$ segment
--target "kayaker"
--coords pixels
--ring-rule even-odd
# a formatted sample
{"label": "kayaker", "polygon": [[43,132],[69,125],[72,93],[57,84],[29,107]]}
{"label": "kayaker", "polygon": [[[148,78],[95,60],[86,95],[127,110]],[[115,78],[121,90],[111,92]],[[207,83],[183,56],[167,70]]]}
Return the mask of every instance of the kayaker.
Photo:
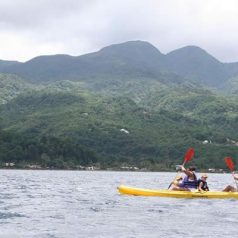
{"label": "kayaker", "polygon": [[178,186],[174,186],[172,189],[172,190],[181,191],[189,191],[197,189],[198,185],[198,182],[197,177],[195,173],[196,168],[194,167],[190,167],[187,169],[183,168],[185,167],[181,165],[179,167],[181,171],[185,173],[186,175],[183,180]]}
{"label": "kayaker", "polygon": [[206,181],[208,177],[207,174],[202,174],[200,179],[198,181],[198,189],[200,192],[203,191],[209,191],[209,188],[207,184],[207,181]]}
{"label": "kayaker", "polygon": [[179,176],[176,176],[175,180],[172,182],[171,183],[169,186],[169,189],[173,190],[174,187],[179,187],[180,183],[182,182],[183,178],[181,175],[177,175]]}
{"label": "kayaker", "polygon": [[[230,185],[229,185],[222,190],[224,192],[237,192],[238,191],[237,188],[234,187]],[[238,180],[238,176],[233,173],[235,172],[232,172],[232,174],[235,180]]]}

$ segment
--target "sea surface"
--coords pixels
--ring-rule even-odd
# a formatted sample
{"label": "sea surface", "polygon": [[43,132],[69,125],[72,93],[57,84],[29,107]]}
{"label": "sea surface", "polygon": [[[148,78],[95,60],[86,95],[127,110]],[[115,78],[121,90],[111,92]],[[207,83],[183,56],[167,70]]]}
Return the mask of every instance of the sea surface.
{"label": "sea surface", "polygon": [[[169,183],[175,177],[177,173],[147,172],[120,172],[98,171],[41,171],[19,170],[0,170],[0,238],[16,238],[20,237],[41,238],[115,238],[149,238],[166,237],[170,238],[189,237],[238,237],[238,200],[227,200],[185,199],[150,197],[143,197],[119,195],[116,187],[121,184],[147,188],[167,188]],[[228,184],[234,185],[231,174],[209,174],[208,182],[211,190],[220,190]]]}

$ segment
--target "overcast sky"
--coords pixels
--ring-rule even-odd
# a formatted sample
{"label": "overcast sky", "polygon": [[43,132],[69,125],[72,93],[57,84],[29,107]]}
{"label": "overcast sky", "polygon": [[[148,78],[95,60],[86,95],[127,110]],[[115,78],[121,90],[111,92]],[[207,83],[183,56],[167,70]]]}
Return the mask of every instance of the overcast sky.
{"label": "overcast sky", "polygon": [[202,48],[222,62],[238,62],[238,0],[34,0],[0,0],[0,59],[5,60],[11,60],[26,61],[38,55],[61,54],[68,54],[77,56],[90,52],[96,51],[108,45],[133,40],[142,40],[150,42],[165,54],[173,50],[189,45],[195,45]]}

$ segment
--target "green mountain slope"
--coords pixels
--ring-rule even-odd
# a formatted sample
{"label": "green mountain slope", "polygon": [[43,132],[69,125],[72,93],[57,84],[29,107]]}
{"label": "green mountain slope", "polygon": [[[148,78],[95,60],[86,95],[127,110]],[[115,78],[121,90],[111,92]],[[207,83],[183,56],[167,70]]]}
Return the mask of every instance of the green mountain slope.
{"label": "green mountain slope", "polygon": [[98,83],[106,79],[112,81],[115,79],[126,80],[131,78],[136,79],[142,78],[155,79],[160,77],[165,74],[177,74],[180,78],[184,78],[195,81],[199,84],[206,86],[211,86],[221,90],[229,78],[238,76],[238,63],[224,63],[220,62],[201,48],[193,46],[189,46],[173,51],[166,55],[161,52],[148,42],[138,41],[131,41],[120,44],[112,45],[104,48],[97,52],[75,57],[66,55],[39,56],[24,63],[8,63],[4,61],[0,62],[0,72],[15,74],[31,82],[38,84],[48,82],[52,82],[65,80],[84,81],[93,80]]}
{"label": "green mountain slope", "polygon": [[[85,166],[95,165],[101,168],[119,168],[123,166],[134,166],[156,170],[170,170],[175,164],[180,163],[188,147],[193,146],[196,151],[196,158],[192,162],[200,168],[207,168],[212,167],[225,168],[223,157],[228,156],[236,156],[237,152],[238,139],[235,132],[238,128],[237,71],[236,64],[224,64],[218,61],[201,49],[196,47],[185,47],[169,54],[164,55],[152,45],[146,42],[136,41],[106,47],[98,52],[78,57],[63,55],[37,57],[25,63],[9,64],[1,61],[0,71],[14,74],[0,73],[0,162],[14,162],[20,167],[33,163],[52,168],[79,168]],[[210,86],[223,90],[227,95],[218,92],[209,90]]]}
{"label": "green mountain slope", "polygon": [[104,48],[98,52],[76,57],[66,55],[40,56],[35,58],[25,63],[20,64],[7,67],[2,71],[16,74],[34,83],[49,82],[68,79],[73,80],[84,80],[90,78],[98,78],[113,77],[116,75],[121,77],[136,76],[151,74],[154,74],[152,68],[157,72],[158,63],[163,55],[154,47],[148,43],[144,42],[137,41],[133,42],[129,42]]}
{"label": "green mountain slope", "polygon": [[7,74],[1,74],[0,72],[0,104],[6,103],[12,99],[23,93],[32,92],[30,91],[35,90],[38,88],[40,89],[40,87],[36,87],[33,85],[25,81],[21,78],[15,75]]}
{"label": "green mountain slope", "polygon": [[[202,168],[215,167],[223,167],[222,157],[228,154],[234,155],[237,149],[234,141],[238,140],[234,132],[238,125],[237,113],[238,107],[235,100],[223,98],[219,96],[206,94],[202,96],[200,91],[185,95],[174,91],[166,93],[166,103],[162,95],[156,99],[159,104],[155,107],[149,105],[145,107],[142,102],[138,103],[128,97],[108,97],[92,94],[88,91],[64,92],[54,92],[50,89],[45,89],[34,93],[20,96],[1,106],[1,123],[4,133],[9,133],[12,137],[10,141],[11,148],[9,150],[9,143],[2,139],[2,146],[0,150],[0,157],[1,161],[13,160],[17,162],[27,161],[41,164],[43,166],[51,166],[63,168],[96,164],[102,168],[113,167],[119,167],[123,165],[137,166],[141,168],[147,168],[155,170],[162,169],[169,169],[175,164],[180,162],[184,152],[188,146],[195,146],[197,153],[197,159],[194,163]],[[211,144],[203,145],[203,140],[210,140]],[[22,139],[16,141],[14,137]],[[6,157],[6,153],[11,156]],[[77,154],[78,150],[82,151]]]}
{"label": "green mountain slope", "polygon": [[228,73],[224,66],[224,64],[220,62],[205,51],[198,47],[192,46],[188,46],[174,51],[166,55],[168,66],[168,70],[176,73],[187,78],[195,79],[198,82],[205,85],[212,86],[216,87],[224,83],[229,77]]}
{"label": "green mountain slope", "polygon": [[20,62],[16,61],[1,60],[0,61],[0,70],[1,70],[10,66],[17,65],[18,64],[22,64]]}

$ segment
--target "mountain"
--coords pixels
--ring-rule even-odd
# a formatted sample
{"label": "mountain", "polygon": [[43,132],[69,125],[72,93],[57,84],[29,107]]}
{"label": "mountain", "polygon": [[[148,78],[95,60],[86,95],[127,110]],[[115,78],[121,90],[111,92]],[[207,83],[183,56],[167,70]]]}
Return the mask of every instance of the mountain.
{"label": "mountain", "polygon": [[30,92],[33,90],[36,90],[37,88],[36,86],[29,83],[18,76],[10,74],[1,74],[0,72],[0,104],[4,104],[10,101],[15,98],[19,95]]}
{"label": "mountain", "polygon": [[224,65],[228,75],[229,75],[230,79],[231,78],[238,76],[238,62],[233,62],[235,63],[225,63]]}
{"label": "mountain", "polygon": [[40,56],[36,57],[31,60],[26,62],[27,63],[22,63],[8,66],[1,70],[5,73],[8,73],[15,74],[25,79],[30,82],[37,83],[43,83],[47,81],[53,81],[62,80],[66,74],[67,76],[67,74],[71,71],[67,70],[68,68],[72,67],[72,70],[74,70],[74,66],[73,68],[74,62],[74,57],[66,55],[55,55],[51,56]]}
{"label": "mountain", "polygon": [[7,67],[14,65],[20,64],[20,62],[16,61],[10,61],[4,60],[0,60],[0,70],[2,70]]}
{"label": "mountain", "polygon": [[[76,57],[65,55],[39,56],[25,63],[13,63],[1,62],[0,90],[0,166],[7,162],[14,162],[20,168],[30,164],[38,164],[45,168],[82,168],[81,166],[97,166],[104,169],[137,166],[142,169],[161,170],[172,170],[176,163],[180,163],[188,147],[193,146],[196,151],[196,157],[192,162],[200,168],[225,168],[223,157],[228,156],[235,156],[237,152],[238,138],[234,132],[238,130],[238,104],[237,95],[238,84],[237,63],[227,64],[221,63],[202,49],[192,46],[182,48],[165,55],[148,42],[134,41],[106,47],[97,52]],[[230,95],[219,92],[213,88],[229,91]]]}
{"label": "mountain", "polygon": [[158,67],[161,68],[163,64],[164,59],[164,55],[156,48],[154,46],[147,42],[137,41],[130,41],[132,42],[128,42],[120,44],[112,45],[104,48],[98,52],[98,56],[100,57],[113,59],[116,62],[117,59],[120,59],[122,63],[123,62],[129,64],[127,65],[132,65],[137,69],[143,70],[143,64],[144,66],[144,70],[150,70],[154,71],[158,70]]}
{"label": "mountain", "polygon": [[36,83],[49,82],[68,79],[69,80],[83,80],[96,77],[106,78],[118,76],[119,77],[138,77],[142,76],[146,77],[158,72],[157,66],[159,65],[163,55],[154,47],[150,43],[137,41],[135,42],[129,42],[104,48],[98,52],[76,57],[66,55],[40,56],[35,58],[25,63],[6,67],[2,71],[6,73],[14,73],[32,82]]}
{"label": "mountain", "polygon": [[202,84],[215,87],[224,83],[229,77],[227,71],[224,64],[220,62],[201,48],[194,46],[188,46],[183,48],[173,51],[166,55],[167,64],[168,70],[185,77],[189,79],[193,79]]}
{"label": "mountain", "polygon": [[[75,168],[80,165],[86,166],[96,165],[102,168],[112,167],[117,168],[123,165],[134,166],[155,170],[170,169],[181,160],[188,146],[196,147],[196,159],[192,162],[201,168],[217,167],[221,169],[225,166],[221,158],[227,154],[234,156],[237,151],[237,144],[238,137],[232,132],[238,130],[238,106],[236,98],[228,98],[213,94],[207,91],[199,91],[191,90],[186,93],[182,89],[178,90],[173,89],[157,92],[157,97],[149,100],[153,104],[146,107],[125,96],[108,96],[96,95],[91,92],[58,91],[56,85],[54,85],[55,90],[44,89],[21,95],[0,106],[1,121],[0,140],[1,145],[0,152],[0,162],[7,162],[12,161],[18,164],[36,163],[46,167],[63,168]],[[211,141],[208,145],[202,145],[205,140]]]}
{"label": "mountain", "polygon": [[171,78],[177,78],[189,80],[197,83],[201,85],[222,89],[223,85],[232,77],[238,76],[238,63],[224,63],[220,62],[201,48],[194,46],[188,46],[173,51],[167,54],[163,54],[156,48],[148,42],[138,41],[132,41],[123,43],[112,45],[104,48],[96,52],[80,56],[59,55],[43,56],[39,56],[24,63],[20,63],[0,64],[0,72],[15,74],[29,81],[37,84],[64,80],[81,81],[97,83],[97,84],[107,79],[107,83],[112,83],[117,80],[140,79],[140,78],[155,79],[159,80],[166,75]]}

